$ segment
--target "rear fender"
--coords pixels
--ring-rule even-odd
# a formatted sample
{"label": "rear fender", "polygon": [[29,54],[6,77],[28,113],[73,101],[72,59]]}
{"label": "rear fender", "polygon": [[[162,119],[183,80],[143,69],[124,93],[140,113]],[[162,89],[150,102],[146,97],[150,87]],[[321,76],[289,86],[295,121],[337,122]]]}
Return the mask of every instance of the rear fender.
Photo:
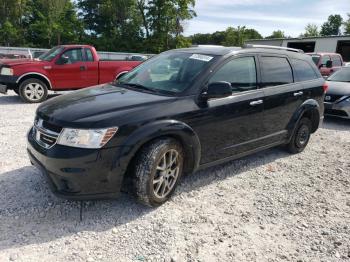
{"label": "rear fender", "polygon": [[297,126],[297,124],[303,116],[305,116],[309,117],[312,123],[312,133],[313,133],[318,129],[320,121],[320,118],[322,114],[321,112],[321,108],[319,104],[316,100],[312,99],[308,99],[302,104],[300,106],[295,112],[292,117],[289,123],[288,124],[287,129],[289,132],[289,138],[291,138],[294,133]]}

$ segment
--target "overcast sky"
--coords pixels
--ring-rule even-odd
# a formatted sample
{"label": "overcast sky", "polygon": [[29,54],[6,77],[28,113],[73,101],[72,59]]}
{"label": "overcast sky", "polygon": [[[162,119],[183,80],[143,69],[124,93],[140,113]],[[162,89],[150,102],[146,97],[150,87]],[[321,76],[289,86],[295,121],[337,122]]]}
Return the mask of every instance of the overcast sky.
{"label": "overcast sky", "polygon": [[197,16],[185,25],[185,35],[191,35],[195,33],[211,33],[217,31],[222,31],[231,26],[236,27],[240,25],[255,29],[265,36],[271,35],[272,32],[279,29],[285,32],[285,35],[295,37],[299,36],[303,32],[307,23],[314,23],[320,26],[325,22],[330,14],[340,14],[345,19],[350,11],[350,0],[197,0],[195,8]]}

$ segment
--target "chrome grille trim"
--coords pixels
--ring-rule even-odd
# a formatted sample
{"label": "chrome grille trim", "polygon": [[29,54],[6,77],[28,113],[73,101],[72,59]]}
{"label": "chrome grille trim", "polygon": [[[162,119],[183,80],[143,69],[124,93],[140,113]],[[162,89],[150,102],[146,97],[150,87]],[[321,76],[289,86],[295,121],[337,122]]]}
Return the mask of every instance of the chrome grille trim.
{"label": "chrome grille trim", "polygon": [[[60,134],[54,131],[44,128],[42,124],[43,124],[43,120],[41,119],[36,119],[34,123],[33,130],[33,134],[32,132],[33,138],[40,146],[46,148],[44,149],[49,149],[53,147],[57,142],[57,140]],[[42,136],[44,136],[48,138],[51,138],[53,143],[48,143],[49,139],[42,139]]]}

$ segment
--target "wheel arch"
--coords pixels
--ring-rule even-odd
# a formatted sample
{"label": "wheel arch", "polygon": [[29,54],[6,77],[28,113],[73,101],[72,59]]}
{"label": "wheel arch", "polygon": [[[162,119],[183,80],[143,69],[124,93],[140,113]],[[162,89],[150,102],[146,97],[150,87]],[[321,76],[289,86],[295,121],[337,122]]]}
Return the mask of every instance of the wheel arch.
{"label": "wheel arch", "polygon": [[42,81],[46,84],[48,89],[50,90],[52,89],[52,85],[51,82],[48,77],[43,74],[34,72],[30,72],[22,75],[18,78],[16,82],[18,86],[19,87],[23,81],[24,81],[31,78],[37,79]]}
{"label": "wheel arch", "polygon": [[169,137],[173,138],[180,142],[184,150],[185,155],[184,156],[185,161],[184,166],[184,173],[191,173],[197,169],[199,165],[201,148],[199,138],[190,126],[182,122],[173,120],[164,120],[145,125],[134,132],[123,142],[123,150],[118,155],[126,158],[120,162],[123,162],[122,167],[123,173],[125,174],[133,163],[136,156],[140,149],[158,139]]}
{"label": "wheel arch", "polygon": [[297,123],[299,122],[301,118],[305,117],[309,118],[312,124],[312,128],[311,132],[314,133],[318,128],[320,123],[321,117],[323,113],[320,111],[322,110],[319,104],[316,100],[312,99],[308,99],[297,109],[288,125],[288,130],[292,130],[291,134],[293,134]]}

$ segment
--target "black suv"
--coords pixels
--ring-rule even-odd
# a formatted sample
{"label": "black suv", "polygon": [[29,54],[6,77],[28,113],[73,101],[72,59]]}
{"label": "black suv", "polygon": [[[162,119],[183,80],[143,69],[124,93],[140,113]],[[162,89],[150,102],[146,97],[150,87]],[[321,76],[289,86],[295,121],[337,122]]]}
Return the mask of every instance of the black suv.
{"label": "black suv", "polygon": [[28,152],[31,162],[45,173],[54,193],[60,196],[77,200],[115,197],[122,188],[130,188],[140,201],[148,205],[157,206],[166,201],[173,192],[181,176],[199,169],[227,161],[278,145],[284,145],[293,153],[301,152],[306,146],[312,133],[317,130],[323,117],[324,80],[309,56],[287,49],[267,47],[232,48],[222,47],[196,47],[168,51],[152,58],[120,78],[115,83],[89,88],[54,98],[44,103],[38,108],[34,124],[28,134]]}

